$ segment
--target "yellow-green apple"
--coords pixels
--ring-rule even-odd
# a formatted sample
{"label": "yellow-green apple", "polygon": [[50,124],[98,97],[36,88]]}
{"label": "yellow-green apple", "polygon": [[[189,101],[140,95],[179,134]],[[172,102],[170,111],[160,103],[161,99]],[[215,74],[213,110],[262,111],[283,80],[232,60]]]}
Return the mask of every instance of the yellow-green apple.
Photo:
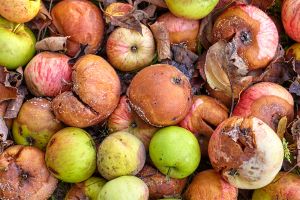
{"label": "yellow-green apple", "polygon": [[52,194],[56,188],[58,181],[55,177],[51,175],[46,166],[44,158],[44,153],[36,147],[32,147],[20,145],[15,145],[8,148],[2,153],[0,155],[0,199],[6,200],[19,199],[25,200],[26,199],[48,199]]}
{"label": "yellow-green apple", "polygon": [[145,163],[146,158],[146,154],[144,146],[142,142],[138,138],[131,134],[126,132],[116,132],[106,137],[100,145],[98,149],[97,158],[97,164],[98,170],[102,176],[108,180],[110,180],[120,176],[129,175],[136,175],[143,167]]}
{"label": "yellow-green apple", "polygon": [[182,17],[189,19],[199,19],[203,18],[209,14],[212,11],[219,1],[220,0],[209,0],[211,1],[203,0],[165,0],[167,6],[172,13],[177,16]]}
{"label": "yellow-green apple", "polygon": [[40,9],[41,4],[41,0],[1,0],[0,3],[0,15],[8,20],[12,22],[21,23],[29,22],[31,20],[37,15]]}
{"label": "yellow-green apple", "polygon": [[36,40],[34,35],[30,29],[23,24],[18,24],[8,21],[0,16],[0,65],[12,70],[22,66],[26,65],[35,54],[35,46]]}
{"label": "yellow-green apple", "polygon": [[82,199],[97,200],[97,198],[102,188],[106,182],[107,181],[103,178],[97,177],[90,177],[90,178],[83,182],[77,183],[73,185],[66,195],[65,199],[63,200],[75,200]]}
{"label": "yellow-green apple", "polygon": [[153,60],[155,56],[155,42],[152,33],[149,28],[144,25],[140,25],[142,26],[142,34],[141,34],[135,30],[120,27],[114,30],[109,36],[106,46],[106,52],[108,57],[108,61],[116,68],[122,71],[130,71],[137,70],[150,65]]}
{"label": "yellow-green apple", "polygon": [[45,156],[46,164],[49,170],[54,176],[63,181],[73,183],[81,182],[88,179],[95,172],[96,166],[96,150],[94,142],[90,135],[82,129],[73,127],[69,127],[61,130],[54,134],[51,138],[47,146]]}
{"label": "yellow-green apple", "polygon": [[23,103],[21,108],[16,119],[14,119],[12,131],[14,139],[17,144],[28,145],[37,147],[43,150],[46,148],[48,142],[53,134],[63,128],[62,123],[57,120],[52,112],[51,103],[49,100],[42,98],[33,98]]}
{"label": "yellow-green apple", "polygon": [[270,183],[275,177],[280,170],[282,166],[284,154],[282,142],[275,132],[265,123],[259,119],[254,117],[235,117],[228,118],[217,127],[210,139],[208,149],[209,157],[212,165],[215,170],[221,173],[223,178],[228,181],[232,185],[241,189],[255,189],[263,187]]}
{"label": "yellow-green apple", "polygon": [[156,132],[150,142],[149,151],[150,157],[153,163],[158,169],[160,172],[173,178],[181,179],[186,177],[190,175],[195,171],[199,164],[201,155],[200,148],[196,137],[189,131],[183,128],[176,126],[171,126],[160,129]]}
{"label": "yellow-green apple", "polygon": [[134,176],[123,176],[116,178],[106,183],[101,190],[98,196],[98,200],[148,200],[149,195],[149,191],[147,185],[140,179]]}
{"label": "yellow-green apple", "polygon": [[68,62],[70,58],[64,54],[49,52],[41,52],[34,57],[27,65],[24,72],[24,75],[27,87],[33,95],[38,96],[43,96],[54,97],[63,92],[71,89],[71,81],[72,69]]}

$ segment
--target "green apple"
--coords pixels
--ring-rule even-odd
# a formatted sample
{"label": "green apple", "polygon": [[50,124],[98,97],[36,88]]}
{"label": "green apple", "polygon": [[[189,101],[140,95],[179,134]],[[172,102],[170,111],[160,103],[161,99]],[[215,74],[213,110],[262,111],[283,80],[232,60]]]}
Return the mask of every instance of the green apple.
{"label": "green apple", "polygon": [[29,100],[24,103],[21,108],[16,119],[14,119],[12,130],[13,135],[15,143],[22,145],[28,145],[37,147],[42,150],[45,150],[46,146],[52,135],[58,131],[63,128],[63,124],[57,120],[51,110],[52,110],[51,101],[44,98],[34,98]]}
{"label": "green apple", "polygon": [[150,157],[155,166],[159,169],[160,172],[173,178],[181,179],[186,177],[193,173],[199,165],[201,156],[200,147],[196,137],[189,131],[183,128],[176,126],[170,126],[161,129],[155,133],[153,137],[150,142],[149,151]]}
{"label": "green apple", "polygon": [[29,21],[33,19],[38,13],[40,9],[41,4],[41,0],[1,0],[0,3],[0,15],[10,21],[18,23],[24,23]]}
{"label": "green apple", "polygon": [[35,53],[35,46],[36,40],[34,35],[30,29],[23,24],[18,24],[8,21],[0,16],[0,65],[12,70],[25,65],[31,60]]}
{"label": "green apple", "polygon": [[65,198],[65,200],[83,199],[96,200],[102,188],[106,182],[106,180],[102,178],[96,177],[91,177],[85,181],[74,185],[72,187],[68,192]]}
{"label": "green apple", "polygon": [[145,163],[146,157],[146,152],[143,143],[135,136],[127,132],[116,132],[106,137],[99,147],[97,157],[97,162],[98,170],[103,177],[109,180],[120,176],[129,175],[136,175],[143,167]]}
{"label": "green apple", "polygon": [[98,197],[98,200],[148,200],[149,196],[149,190],[146,184],[140,179],[134,176],[121,176],[106,183],[101,190]]}
{"label": "green apple", "polygon": [[165,0],[166,3],[170,11],[175,15],[179,17],[183,17],[189,19],[195,19],[195,20],[203,18],[209,14],[212,11],[219,1],[220,0]]}
{"label": "green apple", "polygon": [[95,145],[92,138],[87,132],[82,129],[73,127],[69,127],[61,130],[54,134],[47,145],[45,157],[47,167],[52,174],[59,179],[65,182],[74,183],[81,182],[91,177],[94,172],[96,168],[96,150]]}

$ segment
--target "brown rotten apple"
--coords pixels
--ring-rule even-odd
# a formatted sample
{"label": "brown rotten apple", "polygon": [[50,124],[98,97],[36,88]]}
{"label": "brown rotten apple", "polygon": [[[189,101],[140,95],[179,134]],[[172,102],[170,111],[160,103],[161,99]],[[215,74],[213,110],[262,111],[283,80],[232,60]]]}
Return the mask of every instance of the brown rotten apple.
{"label": "brown rotten apple", "polygon": [[55,115],[61,121],[70,126],[81,127],[86,127],[97,124],[108,117],[113,112],[117,105],[119,100],[121,87],[119,77],[111,65],[101,57],[94,55],[85,55],[78,60],[73,67],[74,69],[72,76],[73,84],[73,92],[65,92],[54,98],[52,104]]}
{"label": "brown rotten apple", "polygon": [[148,165],[145,165],[143,169],[136,175],[145,182],[149,189],[149,195],[150,199],[157,199],[165,197],[179,197],[187,182],[187,178],[181,179],[168,178],[156,169]]}
{"label": "brown rotten apple", "polygon": [[120,27],[114,30],[110,35],[107,41],[106,50],[109,62],[116,68],[122,71],[130,71],[137,70],[150,64],[155,56],[155,42],[152,33],[149,28],[144,25],[140,25],[142,26],[142,34],[134,30],[129,29]]}
{"label": "brown rotten apple", "polygon": [[200,27],[200,21],[198,20],[194,20],[186,19],[181,17],[177,17],[171,13],[170,14],[169,12],[164,14],[157,19],[158,22],[163,22],[168,30],[169,32],[170,42],[176,44],[182,43],[186,43],[189,50],[194,51],[194,53],[197,49],[197,38]]}
{"label": "brown rotten apple", "polygon": [[84,45],[88,45],[85,53],[95,53],[99,47],[102,41],[104,34],[104,23],[102,17],[102,13],[98,7],[90,1],[82,0],[64,0],[56,4],[51,11],[51,15],[53,19],[53,23],[55,27],[59,33],[65,36],[70,36],[67,43],[67,55],[74,56],[80,49],[80,44]]}
{"label": "brown rotten apple", "polygon": [[233,112],[233,115],[245,117],[252,116],[256,117],[260,119],[269,125],[273,130],[277,130],[278,123],[281,118],[285,116],[287,117],[289,122],[293,121],[294,113],[294,101],[292,96],[286,89],[279,85],[274,83],[268,82],[262,82],[254,85],[250,87],[241,94],[240,99]]}
{"label": "brown rotten apple", "polygon": [[255,189],[263,187],[270,183],[275,177],[280,170],[282,165],[284,155],[283,152],[283,147],[280,139],[272,129],[265,123],[259,119],[254,117],[242,118],[244,117],[231,117],[219,125],[210,138],[208,151],[210,160],[213,167],[222,174],[223,178],[236,187],[242,189]]}
{"label": "brown rotten apple", "polygon": [[214,24],[212,32],[212,38],[214,42],[223,39],[229,40],[234,39],[234,43],[236,46],[238,54],[248,66],[250,70],[266,67],[275,55],[278,44],[279,37],[278,32],[276,26],[272,20],[268,17],[266,13],[254,6],[248,5],[237,5],[229,8],[218,17]]}
{"label": "brown rotten apple", "polygon": [[189,110],[192,102],[191,93],[191,86],[188,79],[184,74],[174,67],[166,64],[157,64],[145,68],[138,73],[133,79],[128,89],[127,94],[131,106],[138,115],[149,124],[159,127],[178,124],[185,117]]}
{"label": "brown rotten apple", "polygon": [[218,199],[227,200],[237,200],[238,193],[238,189],[231,185],[222,178],[221,175],[214,170],[207,170],[199,173],[194,177],[191,183],[188,187],[184,195],[185,199],[188,200],[220,200]]}
{"label": "brown rotten apple", "polygon": [[148,151],[149,144],[151,139],[153,135],[157,130],[157,128],[150,125],[145,122],[130,108],[129,102],[127,97],[126,96],[122,96],[117,107],[114,111],[110,116],[108,120],[108,126],[109,130],[111,133],[121,131],[125,131],[130,133],[134,135],[140,139],[143,143],[145,147],[146,150]]}
{"label": "brown rotten apple", "polygon": [[44,153],[40,150],[34,147],[28,147],[20,145],[15,145],[5,150],[0,156],[0,198],[10,200],[16,199],[21,200],[26,200],[30,199],[37,200],[42,200],[50,198],[56,187],[58,182],[56,178],[51,175],[46,166],[44,158]]}

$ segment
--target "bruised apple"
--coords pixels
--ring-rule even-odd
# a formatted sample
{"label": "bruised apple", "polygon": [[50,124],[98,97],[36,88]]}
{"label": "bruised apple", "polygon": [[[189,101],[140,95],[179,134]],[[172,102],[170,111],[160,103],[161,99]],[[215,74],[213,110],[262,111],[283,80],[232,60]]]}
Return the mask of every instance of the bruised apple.
{"label": "bruised apple", "polygon": [[188,200],[220,200],[218,199],[227,200],[237,200],[238,194],[238,189],[231,185],[223,179],[221,175],[214,170],[209,169],[211,170],[206,170],[199,173],[194,177],[193,177],[192,181],[188,187],[184,194],[185,199]]}
{"label": "bruised apple", "polygon": [[106,45],[106,52],[108,57],[108,61],[116,68],[122,71],[130,71],[137,70],[146,66],[150,65],[155,56],[155,42],[152,33],[149,28],[144,25],[141,25],[142,29],[142,34],[134,30],[129,29],[120,27],[114,30],[109,36]]}
{"label": "bruised apple", "polygon": [[169,12],[160,16],[157,20],[159,22],[163,22],[169,33],[170,42],[174,44],[185,43],[186,43],[188,49],[194,52],[197,50],[197,40],[198,34],[200,27],[200,21],[198,20],[191,20],[180,17],[176,17],[176,16]]}
{"label": "bruised apple", "polygon": [[298,24],[299,24],[300,17],[299,12],[300,6],[300,2],[297,0],[284,0],[282,5],[281,12],[282,22],[284,26],[284,28],[289,37],[298,42],[300,42],[300,28]]}
{"label": "bruised apple", "polygon": [[157,130],[157,128],[152,126],[148,124],[137,115],[131,108],[129,104],[128,97],[124,96],[122,96],[117,107],[108,119],[108,126],[110,133],[121,131],[129,132],[139,138],[143,143],[145,147],[146,151],[148,151],[148,147],[151,139],[153,135]]}
{"label": "bruised apple", "polygon": [[191,86],[188,79],[184,74],[174,67],[166,64],[157,64],[145,68],[138,73],[133,79],[129,86],[127,93],[131,107],[141,118],[151,125],[159,127],[171,125],[175,125],[183,119],[189,111],[192,102],[191,93]]}
{"label": "bruised apple", "polygon": [[63,92],[71,89],[71,79],[72,69],[68,62],[70,58],[64,54],[49,52],[41,52],[34,57],[27,65],[24,72],[24,75],[27,87],[33,95],[38,96],[43,96],[54,97]]}
{"label": "bruised apple", "polygon": [[179,197],[185,186],[187,182],[187,178],[181,179],[168,178],[157,170],[149,165],[145,165],[143,169],[137,174],[137,178],[138,177],[144,181],[148,187],[149,191],[149,198],[152,199],[157,199],[165,197]]}
{"label": "bruised apple", "polygon": [[90,1],[82,0],[63,0],[65,1],[60,1],[52,8],[51,13],[53,20],[52,22],[59,33],[59,34],[70,37],[67,42],[67,54],[70,56],[74,56],[80,49],[80,45],[87,45],[87,48],[85,50],[86,53],[95,53],[99,48],[101,43],[104,36],[104,29],[105,27],[103,19],[101,10],[94,4]]}
{"label": "bruised apple", "polygon": [[238,102],[233,111],[233,115],[245,117],[252,116],[256,117],[260,119],[266,123],[275,131],[277,130],[279,120],[283,117],[287,116],[288,122],[292,121],[294,117],[294,101],[292,95],[284,88],[280,85],[274,83],[268,82],[262,82],[254,85],[245,90],[240,96],[239,102]]}
{"label": "bruised apple", "polygon": [[280,139],[272,129],[265,123],[259,119],[254,117],[231,117],[220,124],[214,132],[210,139],[208,151],[210,160],[212,165],[215,170],[221,173],[223,178],[228,181],[232,185],[241,189],[255,189],[263,187],[269,184],[275,177],[281,168],[284,156],[282,143]]}
{"label": "bruised apple", "polygon": [[249,70],[253,70],[266,67],[274,57],[276,52],[279,40],[278,32],[276,26],[272,20],[268,15],[258,8],[254,6],[250,5],[242,5],[233,6],[224,11],[217,19],[214,24],[212,32],[212,38],[213,42],[224,39],[229,41],[233,39],[233,44],[234,44],[238,54],[248,66]]}
{"label": "bruised apple", "polygon": [[48,199],[52,194],[56,188],[58,183],[57,179],[52,176],[48,170],[45,163],[44,157],[44,153],[36,147],[32,147],[19,145],[14,146],[10,147],[0,154],[0,195],[1,199],[18,199],[22,200],[29,199]]}

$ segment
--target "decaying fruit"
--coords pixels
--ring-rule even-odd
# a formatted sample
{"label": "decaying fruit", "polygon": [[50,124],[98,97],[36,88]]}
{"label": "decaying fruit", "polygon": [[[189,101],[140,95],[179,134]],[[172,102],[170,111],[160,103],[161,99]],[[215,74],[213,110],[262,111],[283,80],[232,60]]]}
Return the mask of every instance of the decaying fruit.
{"label": "decaying fruit", "polygon": [[11,200],[16,199],[20,200],[37,199],[48,199],[52,194],[56,188],[58,182],[56,178],[51,175],[46,166],[44,158],[44,153],[36,147],[31,147],[19,145],[14,146],[10,147],[0,154],[0,198],[6,200]]}
{"label": "decaying fruit", "polygon": [[215,22],[213,27],[212,34],[212,38],[213,42],[217,42],[217,41],[222,39],[229,40],[233,39],[233,44],[234,44],[238,54],[248,66],[249,70],[252,70],[266,67],[274,57],[277,49],[278,43],[279,38],[278,33],[276,26],[273,21],[269,18],[267,14],[258,8],[254,6],[250,5],[237,5],[229,8],[220,15]]}
{"label": "decaying fruit", "polygon": [[75,63],[72,76],[73,84],[73,92],[65,92],[59,95],[53,100],[52,104],[55,115],[61,121],[70,126],[81,127],[86,127],[94,125],[105,119],[113,112],[117,105],[119,100],[121,87],[120,81],[118,75],[108,62],[98,56],[89,54],[82,57]]}
{"label": "decaying fruit", "polygon": [[244,117],[231,117],[220,124],[214,132],[210,139],[208,152],[211,163],[215,170],[221,172],[223,178],[236,187],[242,189],[255,189],[263,187],[270,183],[275,177],[280,170],[282,165],[284,155],[283,152],[283,147],[280,139],[272,129],[265,123],[259,119],[254,117],[242,118]]}
{"label": "decaying fruit", "polygon": [[186,200],[220,200],[218,199],[227,200],[237,200],[238,194],[238,189],[231,185],[222,178],[221,175],[214,170],[207,170],[199,173],[195,176],[185,192],[184,196]]}
{"label": "decaying fruit", "polygon": [[51,102],[49,100],[42,98],[34,98],[24,102],[18,114],[18,117],[14,120],[12,129],[14,140],[17,144],[34,146],[44,150],[46,146],[52,135],[58,131],[63,128],[63,124],[57,120],[52,112],[51,106]]}
{"label": "decaying fruit", "polygon": [[274,83],[268,82],[262,82],[254,85],[245,90],[241,95],[239,101],[235,107],[232,115],[245,117],[252,116],[256,117],[260,119],[266,123],[275,131],[277,131],[278,123],[281,118],[286,116],[289,122],[293,121],[294,115],[294,101],[292,96],[285,88],[280,85]]}
{"label": "decaying fruit", "polygon": [[192,102],[191,95],[191,86],[186,76],[176,68],[172,66],[164,64],[157,64],[145,68],[138,73],[133,79],[128,89],[127,94],[131,106],[138,115],[149,124],[159,127],[177,124],[179,122],[185,117],[189,110]]}
{"label": "decaying fruit", "polygon": [[123,16],[127,14],[135,8],[130,4],[128,3],[114,2],[110,4],[109,4],[105,10],[106,21],[109,22],[110,20],[109,21],[110,16],[119,17],[119,16]]}
{"label": "decaying fruit", "polygon": [[148,187],[149,191],[149,198],[152,199],[157,199],[165,197],[179,197],[185,186],[187,182],[187,178],[182,179],[178,179],[168,178],[157,170],[149,165],[145,165],[143,169],[136,175],[145,182]]}
{"label": "decaying fruit", "polygon": [[54,6],[51,11],[51,15],[53,19],[53,23],[55,27],[59,33],[65,36],[70,36],[67,43],[67,55],[74,56],[80,49],[80,45],[88,45],[85,53],[95,53],[98,49],[102,41],[104,34],[104,30],[105,26],[102,17],[102,13],[100,9],[94,4],[90,1],[82,0],[65,0],[61,1]]}

